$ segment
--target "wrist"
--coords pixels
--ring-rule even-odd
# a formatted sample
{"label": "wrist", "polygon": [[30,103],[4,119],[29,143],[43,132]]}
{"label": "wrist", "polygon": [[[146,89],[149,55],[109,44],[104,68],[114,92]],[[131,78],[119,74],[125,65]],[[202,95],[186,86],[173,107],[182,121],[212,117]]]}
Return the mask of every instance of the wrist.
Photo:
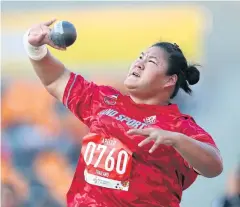
{"label": "wrist", "polygon": [[179,147],[185,138],[186,136],[184,134],[176,132],[174,132],[173,141],[173,147],[177,149],[178,147],[179,149]]}
{"label": "wrist", "polygon": [[47,47],[46,45],[38,46],[39,47],[34,46],[29,43],[28,38],[30,30],[30,29],[24,34],[23,39],[24,48],[27,54],[32,60],[39,61],[45,57],[47,55],[48,51]]}

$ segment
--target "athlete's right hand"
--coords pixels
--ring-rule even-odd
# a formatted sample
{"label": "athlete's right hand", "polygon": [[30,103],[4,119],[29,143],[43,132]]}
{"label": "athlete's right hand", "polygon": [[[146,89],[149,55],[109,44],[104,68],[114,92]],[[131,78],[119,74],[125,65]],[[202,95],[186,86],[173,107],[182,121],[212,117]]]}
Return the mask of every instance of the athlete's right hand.
{"label": "athlete's right hand", "polygon": [[56,45],[51,41],[50,36],[51,28],[48,26],[51,26],[56,20],[57,19],[52,19],[52,20],[42,23],[35,25],[34,26],[30,28],[28,36],[28,42],[32,45],[38,47],[43,45],[46,44],[56,49],[61,50],[66,50],[66,48],[62,48]]}

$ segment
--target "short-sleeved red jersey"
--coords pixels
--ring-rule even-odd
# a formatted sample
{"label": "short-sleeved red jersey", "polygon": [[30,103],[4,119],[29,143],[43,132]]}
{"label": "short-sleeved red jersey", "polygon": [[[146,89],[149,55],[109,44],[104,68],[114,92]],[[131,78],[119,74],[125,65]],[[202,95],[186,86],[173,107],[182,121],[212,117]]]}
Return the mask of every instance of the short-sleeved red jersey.
{"label": "short-sleeved red jersey", "polygon": [[141,136],[130,137],[126,132],[130,129],[135,128],[158,127],[166,130],[180,132],[194,139],[216,146],[211,136],[196,124],[190,116],[181,114],[176,105],[160,106],[155,105],[137,104],[133,102],[129,96],[123,95],[118,91],[108,86],[99,86],[91,82],[86,81],[82,76],[72,73],[65,90],[63,98],[64,105],[70,110],[83,122],[89,127],[91,133],[83,138],[81,154],[71,186],[67,195],[67,207],[179,207],[183,190],[187,188],[195,181],[197,174],[194,170],[180,155],[173,147],[162,145],[153,153],[149,154],[149,150],[153,143],[151,143],[140,148],[136,145],[145,138]]}

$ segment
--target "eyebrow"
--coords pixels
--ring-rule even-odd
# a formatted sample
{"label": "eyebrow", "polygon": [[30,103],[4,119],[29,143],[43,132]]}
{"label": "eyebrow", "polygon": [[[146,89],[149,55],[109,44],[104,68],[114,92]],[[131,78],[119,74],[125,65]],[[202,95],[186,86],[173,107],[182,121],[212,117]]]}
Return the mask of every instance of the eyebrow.
{"label": "eyebrow", "polygon": [[[154,56],[148,56],[149,58],[153,58],[157,60],[158,60],[158,58]],[[140,52],[142,53],[140,54],[144,56],[146,54],[144,52]]]}
{"label": "eyebrow", "polygon": [[154,56],[149,56],[149,58],[154,58],[154,59],[158,60],[158,58]]}

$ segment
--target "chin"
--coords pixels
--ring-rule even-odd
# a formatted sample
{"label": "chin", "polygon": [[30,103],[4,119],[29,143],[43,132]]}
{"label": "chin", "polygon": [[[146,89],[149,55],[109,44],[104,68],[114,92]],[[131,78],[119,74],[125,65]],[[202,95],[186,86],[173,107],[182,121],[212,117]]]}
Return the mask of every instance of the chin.
{"label": "chin", "polygon": [[124,82],[124,85],[127,90],[131,90],[137,88],[136,84],[132,83],[132,81],[129,81],[127,78]]}
{"label": "chin", "polygon": [[139,91],[138,87],[137,87],[133,85],[126,84],[124,83],[126,93],[129,95],[132,94],[138,94],[139,92],[137,91]]}

